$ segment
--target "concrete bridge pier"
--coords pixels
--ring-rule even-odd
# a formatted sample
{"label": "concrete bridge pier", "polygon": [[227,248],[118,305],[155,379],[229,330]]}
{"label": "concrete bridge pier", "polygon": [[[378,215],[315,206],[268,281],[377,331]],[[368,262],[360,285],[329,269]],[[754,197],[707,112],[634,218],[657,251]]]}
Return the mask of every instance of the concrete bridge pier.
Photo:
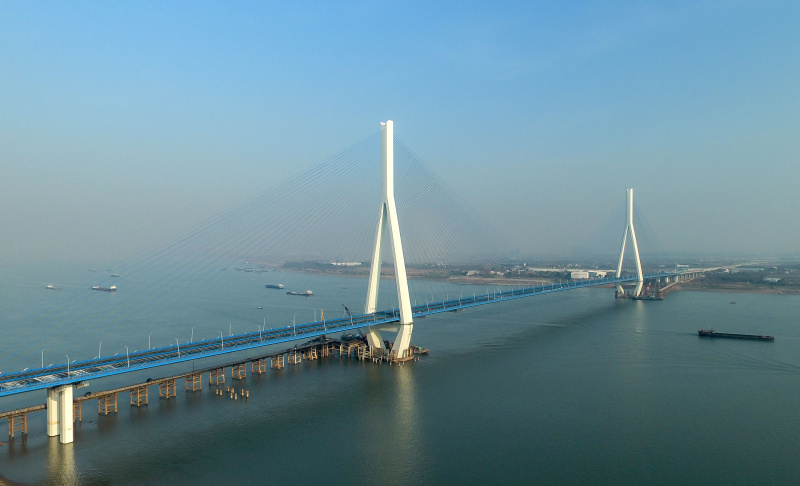
{"label": "concrete bridge pier", "polygon": [[64,444],[73,443],[74,410],[73,405],[74,386],[70,385],[66,385],[61,388],[59,399],[59,422],[60,442]]}
{"label": "concrete bridge pier", "polygon": [[59,431],[58,404],[58,390],[51,388],[47,390],[46,410],[47,418],[47,436],[52,437],[58,435]]}
{"label": "concrete bridge pier", "polygon": [[59,435],[61,444],[73,443],[74,410],[73,403],[74,389],[74,385],[64,385],[59,387],[51,388],[47,390],[46,410],[47,416],[47,435],[51,437]]}

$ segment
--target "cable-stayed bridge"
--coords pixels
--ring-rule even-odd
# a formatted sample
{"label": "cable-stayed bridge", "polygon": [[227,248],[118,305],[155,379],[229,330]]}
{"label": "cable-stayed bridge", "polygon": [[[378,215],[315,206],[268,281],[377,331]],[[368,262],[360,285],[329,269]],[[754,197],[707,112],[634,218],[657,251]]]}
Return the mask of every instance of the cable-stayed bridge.
{"label": "cable-stayed bridge", "polygon": [[[71,442],[71,404],[74,385],[79,382],[289,342],[358,329],[365,331],[370,355],[397,361],[409,359],[414,318],[543,294],[601,285],[617,285],[616,296],[626,295],[622,283],[631,282],[636,286],[626,294],[638,297],[646,280],[673,281],[693,277],[692,272],[643,273],[633,221],[633,191],[628,189],[626,222],[615,276],[501,289],[455,298],[432,294],[420,305],[413,297],[415,283],[406,276],[406,255],[413,254],[417,262],[447,262],[455,259],[508,258],[509,251],[488,224],[451,201],[453,196],[432,172],[419,168],[418,161],[402,144],[399,151],[400,170],[395,171],[395,141],[392,121],[381,124],[381,191],[344,189],[362,168],[375,169],[372,139],[361,143],[347,154],[336,157],[269,192],[186,231],[158,248],[150,249],[114,267],[130,279],[149,276],[154,267],[168,276],[148,283],[144,305],[155,308],[168,302],[179,288],[199,282],[214,290],[222,263],[234,260],[272,263],[311,259],[344,262],[370,262],[364,310],[331,319],[317,318],[305,323],[269,328],[259,326],[258,331],[225,336],[222,331],[214,337],[152,348],[116,355],[102,359],[100,349],[95,359],[69,361],[62,365],[44,366],[44,349],[41,368],[0,375],[0,397],[41,389],[48,389],[48,434],[60,434],[62,442]],[[97,293],[90,290],[53,312],[53,320],[92,318],[87,293]],[[142,315],[142,300],[136,305],[118,301],[103,310],[113,315]],[[392,262],[394,297],[380,293],[382,261]],[[635,261],[635,271],[624,273],[622,268],[626,244]],[[400,197],[395,197],[395,178],[401,187],[411,187]],[[390,348],[381,333],[397,333]],[[117,290],[105,283],[96,290]],[[270,224],[259,223],[266,218]]]}

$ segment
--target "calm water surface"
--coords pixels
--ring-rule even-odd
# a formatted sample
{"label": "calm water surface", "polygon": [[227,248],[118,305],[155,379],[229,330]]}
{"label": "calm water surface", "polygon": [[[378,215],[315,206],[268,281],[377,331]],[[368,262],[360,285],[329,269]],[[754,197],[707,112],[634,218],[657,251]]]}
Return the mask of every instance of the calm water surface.
{"label": "calm water surface", "polygon": [[[792,484],[800,480],[800,359],[799,296],[679,292],[660,302],[616,301],[612,289],[581,289],[422,318],[415,323],[413,343],[432,349],[430,355],[406,366],[379,365],[329,357],[248,378],[236,386],[250,390],[250,400],[236,402],[215,395],[205,381],[203,391],[185,393],[179,383],[177,399],[159,400],[153,389],[148,407],[128,407],[126,394],[120,395],[119,413],[101,417],[93,412],[94,401],[84,403],[83,422],[75,425],[75,443],[65,446],[45,436],[44,412],[29,416],[29,435],[0,447],[0,476],[25,484],[255,484],[379,482],[383,484],[756,484]],[[100,339],[112,355],[125,341],[146,345],[148,334],[164,345],[177,333],[187,334],[194,325],[194,339],[215,337],[226,322],[236,332],[253,331],[263,320],[262,299],[282,323],[312,307],[341,308],[342,294],[354,302],[363,300],[363,282],[357,279],[314,277],[315,303],[288,301],[284,293],[264,294],[265,273],[251,281],[201,304],[188,295],[174,297],[176,304],[163,313],[159,324],[135,315],[121,323],[83,310],[84,328],[53,319],[53,307],[41,299],[65,299],[65,309],[83,309],[84,300],[109,295],[70,296],[69,289],[83,286],[65,276],[43,275],[9,278],[13,271],[3,267],[2,306],[3,322],[0,369],[39,366],[43,347],[46,359],[72,352],[85,359],[97,354]],[[699,339],[697,329],[710,327],[720,331],[774,334],[775,342]],[[44,401],[44,391],[0,399],[0,410]],[[40,285],[58,279],[69,284],[54,298]],[[93,382],[90,390],[109,388],[119,383],[119,378]],[[146,372],[163,377],[174,369],[164,368]],[[452,292],[470,294],[473,288],[453,286]],[[126,310],[119,291],[114,305]],[[338,297],[324,300],[335,288]]]}

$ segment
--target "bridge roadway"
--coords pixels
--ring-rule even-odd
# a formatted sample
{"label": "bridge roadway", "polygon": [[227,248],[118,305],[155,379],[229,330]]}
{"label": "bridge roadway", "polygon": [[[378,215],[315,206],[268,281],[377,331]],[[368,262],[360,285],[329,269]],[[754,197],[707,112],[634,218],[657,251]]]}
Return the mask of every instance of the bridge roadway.
{"label": "bridge roadway", "polygon": [[[330,333],[347,331],[375,325],[388,324],[399,321],[399,310],[389,310],[367,314],[314,322],[224,337],[203,340],[178,346],[170,346],[105,358],[97,358],[79,362],[0,375],[0,397],[136,371],[261,347],[310,338]],[[554,292],[594,286],[637,281],[637,275],[572,281],[562,283],[506,290],[468,297],[418,305],[412,308],[413,316],[417,317]],[[681,274],[676,272],[645,274],[644,279],[671,277]]]}

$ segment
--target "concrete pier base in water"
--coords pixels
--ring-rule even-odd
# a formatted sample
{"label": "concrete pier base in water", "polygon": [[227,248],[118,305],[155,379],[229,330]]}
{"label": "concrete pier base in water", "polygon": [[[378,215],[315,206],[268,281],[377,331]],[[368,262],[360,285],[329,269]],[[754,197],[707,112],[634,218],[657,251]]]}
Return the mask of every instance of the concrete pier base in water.
{"label": "concrete pier base in water", "polygon": [[71,384],[58,388],[59,395],[58,398],[58,409],[60,442],[63,444],[68,444],[73,442],[73,427],[74,423],[73,392],[74,388]]}
{"label": "concrete pier base in water", "polygon": [[51,437],[59,435],[61,444],[68,444],[73,442],[74,406],[73,400],[74,390],[74,385],[65,385],[54,388],[47,389],[46,409],[47,419],[47,435]]}
{"label": "concrete pier base in water", "polygon": [[47,420],[47,436],[52,437],[58,435],[59,431],[58,402],[58,391],[55,389],[48,389],[47,392],[46,408]]}

